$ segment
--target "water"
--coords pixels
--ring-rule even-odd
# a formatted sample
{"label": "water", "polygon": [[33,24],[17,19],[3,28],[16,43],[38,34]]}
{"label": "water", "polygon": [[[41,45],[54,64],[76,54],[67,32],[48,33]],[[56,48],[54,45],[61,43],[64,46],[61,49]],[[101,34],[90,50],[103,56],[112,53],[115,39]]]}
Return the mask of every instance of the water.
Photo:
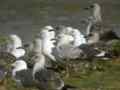
{"label": "water", "polygon": [[[80,28],[82,27],[81,22],[82,19],[90,15],[90,12],[86,11],[84,11],[84,8],[96,1],[102,6],[103,17],[105,22],[116,25],[120,24],[120,0],[80,0],[1,0],[0,3],[0,33],[7,35],[6,34],[14,33],[20,35],[25,42],[27,41],[28,43],[33,38],[36,33],[40,31],[40,28],[46,25],[68,25],[78,28]],[[117,31],[120,32],[119,28],[118,27]],[[81,31],[84,31],[84,29],[81,29]]]}

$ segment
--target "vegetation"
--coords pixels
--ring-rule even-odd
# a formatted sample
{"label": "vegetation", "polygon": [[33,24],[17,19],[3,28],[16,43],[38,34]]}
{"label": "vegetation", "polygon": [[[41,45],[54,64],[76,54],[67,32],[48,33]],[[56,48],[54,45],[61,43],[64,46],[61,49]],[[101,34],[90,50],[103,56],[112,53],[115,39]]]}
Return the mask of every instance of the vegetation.
{"label": "vegetation", "polygon": [[[67,84],[78,87],[81,90],[81,89],[86,90],[105,90],[107,89],[112,90],[117,89],[115,90],[119,89],[118,90],[120,89],[120,58],[118,57],[111,60],[104,61],[102,60],[95,60],[91,61],[87,60],[77,60],[71,61],[74,65],[75,66],[70,69],[70,77],[67,78],[63,77],[64,80],[66,84]],[[14,81],[13,82],[12,78],[10,74],[8,75],[7,75],[4,81],[0,82],[0,90],[38,90],[35,88],[30,88],[18,87]],[[119,48],[120,42],[115,42],[117,43],[113,44],[113,49],[111,50],[114,50],[116,52],[120,52],[120,46]],[[6,39],[5,37],[0,37],[0,43],[4,43],[2,42],[6,41]],[[62,74],[61,72],[61,76],[63,76]],[[9,68],[10,70],[10,65]]]}

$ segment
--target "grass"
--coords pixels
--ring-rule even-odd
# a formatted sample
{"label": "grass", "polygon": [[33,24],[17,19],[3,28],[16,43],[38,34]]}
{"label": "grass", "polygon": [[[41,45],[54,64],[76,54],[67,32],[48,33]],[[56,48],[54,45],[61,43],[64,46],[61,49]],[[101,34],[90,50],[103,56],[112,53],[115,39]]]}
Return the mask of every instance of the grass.
{"label": "grass", "polygon": [[118,60],[117,63],[115,59],[115,61],[100,62],[102,63],[98,62],[97,61],[95,65],[98,64],[97,68],[98,67],[102,65],[100,64],[103,64],[102,68],[103,68],[102,70],[98,70],[90,69],[90,71],[88,71],[83,74],[79,72],[78,73],[74,73],[74,74],[78,74],[79,75],[75,75],[80,77],[74,77],[72,76],[66,79],[65,77],[65,82],[71,85],[73,85],[81,89],[82,88],[84,88],[84,90],[88,90],[91,89],[91,90],[95,89],[95,90],[99,88],[102,88],[102,90],[106,90],[108,88],[113,89],[111,88],[116,89],[120,89],[120,71],[119,73],[120,67],[120,58],[116,59]]}
{"label": "grass", "polygon": [[[95,62],[93,61],[93,66],[88,67],[88,68],[84,68],[85,70],[84,74],[82,71],[78,70],[77,72],[73,72],[71,69],[71,73],[72,72],[69,78],[64,78],[66,84],[69,84],[77,87],[81,90],[81,89],[86,90],[95,90],[99,89],[101,90],[105,90],[109,89],[110,90],[115,90],[113,89],[119,90],[120,88],[120,58],[116,59],[112,61],[104,61],[100,62],[102,61]],[[15,82],[14,82],[10,76],[9,75],[6,79],[6,83],[2,85],[0,85],[0,88],[0,90],[22,90],[20,89],[25,90],[38,90],[35,88],[31,88],[17,87]],[[94,66],[94,65],[98,65],[96,66],[98,67],[102,65],[102,70],[94,69],[89,69],[89,68]],[[82,61],[85,63],[87,62]],[[1,88],[3,88],[5,89],[1,89]]]}
{"label": "grass", "polygon": [[[74,69],[75,68],[69,69],[71,70],[70,77],[68,78],[63,77],[64,80],[66,84],[69,84],[75,86],[79,88],[79,90],[108,90],[106,89],[113,90],[119,90],[120,88],[120,57],[116,58],[115,58],[112,60],[104,61],[100,60],[86,61],[74,60],[76,61],[72,62],[77,68],[76,72]],[[0,90],[38,90],[35,88],[30,88],[18,87],[14,81],[11,77],[10,75],[5,78],[4,83],[0,83]],[[112,50],[116,52],[119,52],[120,50],[120,44],[119,42],[115,42],[117,43],[113,44],[113,48]],[[7,41],[7,38],[3,36],[1,36],[0,39],[0,44],[2,43],[6,43],[4,42]],[[9,67],[10,69],[10,66]]]}

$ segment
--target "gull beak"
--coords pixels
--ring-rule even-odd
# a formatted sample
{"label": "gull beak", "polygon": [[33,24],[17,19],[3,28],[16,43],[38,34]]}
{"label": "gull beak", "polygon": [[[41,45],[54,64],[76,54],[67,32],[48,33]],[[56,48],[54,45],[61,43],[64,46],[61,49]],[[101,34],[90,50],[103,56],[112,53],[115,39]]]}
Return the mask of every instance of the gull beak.
{"label": "gull beak", "polygon": [[56,29],[51,29],[48,31],[54,31]]}
{"label": "gull beak", "polygon": [[29,44],[24,44],[24,46],[20,48],[26,47],[24,48],[26,48],[30,46]]}
{"label": "gull beak", "polygon": [[18,47],[15,49],[24,49],[24,47]]}
{"label": "gull beak", "polygon": [[87,10],[90,8],[87,7],[83,9]]}
{"label": "gull beak", "polygon": [[54,38],[55,39],[51,39],[51,41],[58,40]]}
{"label": "gull beak", "polygon": [[93,6],[95,5],[90,5],[90,6],[83,9],[88,10],[95,7]]}

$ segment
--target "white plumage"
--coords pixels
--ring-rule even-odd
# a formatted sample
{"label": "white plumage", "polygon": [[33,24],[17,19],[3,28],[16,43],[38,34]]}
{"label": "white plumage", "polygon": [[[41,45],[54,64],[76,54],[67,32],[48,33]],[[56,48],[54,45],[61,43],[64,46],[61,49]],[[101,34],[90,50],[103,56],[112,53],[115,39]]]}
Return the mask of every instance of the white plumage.
{"label": "white plumage", "polygon": [[35,38],[33,45],[33,52],[35,52],[35,57],[34,61],[35,63],[33,69],[33,76],[34,78],[34,74],[38,71],[42,69],[44,69],[46,63],[45,62],[45,55],[44,57],[42,50],[43,50],[42,47],[43,49],[42,44],[42,40],[39,38]]}
{"label": "white plumage", "polygon": [[57,41],[53,40],[55,39],[55,32],[50,30],[52,30],[52,28],[45,28],[49,26],[47,26],[41,30],[40,34],[41,36],[40,37],[42,41],[42,47],[43,53],[51,59],[55,61],[56,60],[54,56],[52,54],[52,49],[56,46],[53,44]]}
{"label": "white plumage", "polygon": [[35,63],[33,69],[33,78],[35,78],[34,75],[35,77],[35,73],[45,68],[46,63],[45,60],[46,62],[45,57],[43,54],[41,54],[37,55],[37,58],[35,59]]}
{"label": "white plumage", "polygon": [[101,22],[102,20],[101,12],[101,8],[99,4],[98,3],[94,3],[93,6],[93,13],[94,21],[97,22]]}
{"label": "white plumage", "polygon": [[[37,58],[34,59],[35,63],[33,67],[33,72],[32,73],[33,79],[38,81],[38,83],[39,81],[41,85],[42,83],[42,87],[40,88],[47,90],[48,87],[49,89],[48,85],[50,81],[52,84],[52,81],[55,85],[53,88],[56,90],[58,90],[64,87],[64,83],[63,80],[61,80],[59,76],[58,78],[52,70],[47,70],[47,68],[45,67],[47,63],[46,62],[46,56],[43,50],[44,47],[41,46],[44,45],[41,38],[36,38],[33,47],[34,45],[34,49],[37,49],[41,51],[37,51],[35,54],[35,57]],[[59,83],[59,84],[56,83],[60,82]]]}
{"label": "white plumage", "polygon": [[40,32],[40,36],[36,38],[35,39],[33,45],[33,52],[35,52],[35,57],[37,58],[34,59],[35,63],[33,70],[33,77],[34,75],[37,71],[38,71],[42,69],[44,69],[45,65],[46,65],[45,58],[46,56],[50,58],[51,60],[55,60],[55,58],[52,54],[52,49],[55,47],[54,42],[56,41],[52,40],[55,38],[55,32],[50,30],[54,29],[51,27],[53,26],[45,26]]}
{"label": "white plumage", "polygon": [[17,71],[18,72],[19,71],[28,69],[27,66],[26,62],[23,60],[19,60],[15,61],[12,65],[13,69],[12,72],[12,76],[15,77]]}
{"label": "white plumage", "polygon": [[22,47],[21,49],[22,45],[22,41],[20,37],[17,35],[13,34],[9,36],[11,41],[13,42],[9,45],[7,46],[11,46],[7,48],[9,48],[8,51],[10,53],[17,58],[19,58],[25,55],[25,51]]}
{"label": "white plumage", "polygon": [[83,34],[77,29],[72,28],[74,29],[73,30],[72,34],[74,38],[74,43],[72,44],[76,47],[80,46],[81,44],[85,44],[86,42],[86,40]]}
{"label": "white plumage", "polygon": [[80,32],[78,29],[75,29],[71,27],[65,27],[61,29],[61,31],[60,29],[58,34],[57,37],[57,43],[56,50],[59,57],[64,58],[74,59],[79,57],[82,52],[79,48],[79,46],[86,43],[86,39],[85,39],[83,34],[81,33]]}
{"label": "white plumage", "polygon": [[22,47],[22,42],[21,38],[17,35],[16,34],[12,34],[9,36],[12,41],[14,49],[15,48]]}
{"label": "white plumage", "polygon": [[74,40],[74,38],[70,35],[64,34],[60,34],[58,38],[57,39],[57,45],[58,47],[66,44],[72,44]]}

